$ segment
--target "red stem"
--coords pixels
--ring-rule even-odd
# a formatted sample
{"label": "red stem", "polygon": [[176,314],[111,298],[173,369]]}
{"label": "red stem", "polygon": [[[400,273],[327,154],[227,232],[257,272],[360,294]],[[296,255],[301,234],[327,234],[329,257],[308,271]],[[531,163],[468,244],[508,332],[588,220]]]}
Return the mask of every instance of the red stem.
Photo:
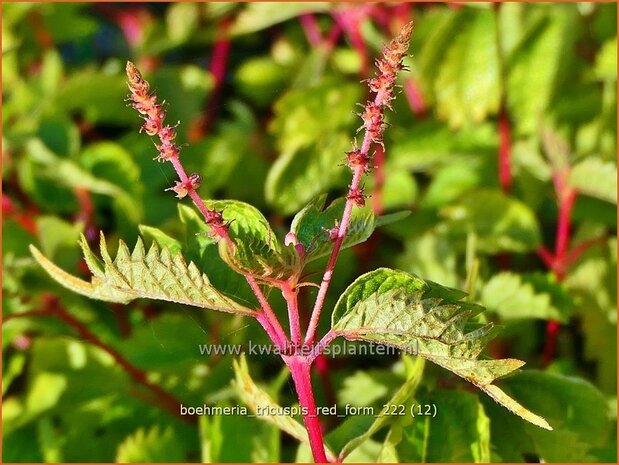
{"label": "red stem", "polygon": [[16,207],[14,203],[8,195],[4,194],[2,196],[2,212],[3,216],[12,217],[17,223],[23,229],[33,236],[37,236],[38,230],[36,223],[34,219],[37,212],[26,213]]}
{"label": "red stem", "polygon": [[335,23],[329,32],[324,40],[325,53],[330,53],[337,43],[342,32],[341,26],[337,23]]}
{"label": "red stem", "polygon": [[317,47],[321,45],[323,41],[322,35],[319,28],[314,14],[310,13],[306,13],[299,16],[299,20],[309,44],[313,47]]}
{"label": "red stem", "polygon": [[499,144],[499,164],[498,162],[500,184],[504,192],[509,192],[512,184],[511,161],[511,129],[508,115],[505,107],[502,107],[498,118],[498,129],[500,141]]}
{"label": "red stem", "polygon": [[285,357],[284,360],[289,368],[291,373],[301,408],[304,410],[304,422],[308,433],[310,445],[315,463],[328,463],[324,445],[323,436],[316,408],[311,382],[311,365],[308,361],[307,357]]}
{"label": "red stem", "polygon": [[[570,239],[570,226],[572,210],[578,193],[566,183],[569,175],[569,168],[555,174],[554,181],[556,191],[559,204],[559,214],[556,234],[555,253],[551,265],[551,269],[559,282],[564,279],[567,265],[566,260],[569,256],[568,250]],[[558,337],[560,329],[560,323],[551,319],[547,324],[546,331],[546,341],[543,360],[544,366],[549,365],[555,356]]]}
{"label": "red stem", "polygon": [[409,106],[415,115],[419,117],[425,117],[427,111],[427,107],[425,101],[421,92],[416,82],[413,78],[407,78],[404,83],[404,92],[408,102]]}
{"label": "red stem", "polygon": [[292,286],[289,282],[286,282],[281,285],[282,294],[287,304],[291,336],[292,342],[296,345],[301,344],[302,338],[299,315],[299,311],[297,291]]}
{"label": "red stem", "polygon": [[566,272],[568,267],[572,265],[577,259],[591,247],[598,244],[603,243],[606,237],[602,236],[597,238],[583,241],[576,245],[565,255],[564,260],[564,265]]}
{"label": "red stem", "polygon": [[[287,345],[289,341],[278,319],[259,286],[253,277],[249,275],[243,275],[256,296],[261,306],[262,311],[269,322],[274,335],[276,336],[272,341],[281,347]],[[207,220],[211,213],[195,189],[189,189],[188,194],[196,206]],[[186,185],[191,183],[178,157],[173,157],[169,159],[181,182]],[[228,234],[227,229],[221,229],[217,231],[222,240],[225,240],[229,247],[234,247],[232,240]]]}
{"label": "red stem", "polygon": [[555,259],[553,254],[546,247],[542,246],[540,246],[536,251],[538,255],[549,269],[552,269],[554,265],[553,264]]}
{"label": "red stem", "polygon": [[570,229],[571,213],[576,197],[576,192],[570,188],[565,188],[562,197],[560,201],[558,225],[557,229],[555,257],[556,265],[560,265],[557,270],[557,276],[559,280],[563,279],[565,272],[563,268],[564,257],[565,257],[569,244],[570,238]]}
{"label": "red stem", "polygon": [[217,32],[218,36],[213,47],[212,58],[209,70],[214,79],[214,87],[209,97],[207,105],[207,111],[202,130],[202,135],[207,134],[213,126],[217,116],[221,99],[221,91],[225,78],[226,71],[228,64],[231,46],[231,42],[228,35],[228,31],[231,21],[227,19],[219,23]]}
{"label": "red stem", "polygon": [[346,32],[354,49],[356,50],[361,62],[359,73],[362,76],[367,76],[369,68],[369,56],[367,47],[360,28],[360,22],[364,19],[368,12],[368,8],[351,7],[334,14],[334,18]]}

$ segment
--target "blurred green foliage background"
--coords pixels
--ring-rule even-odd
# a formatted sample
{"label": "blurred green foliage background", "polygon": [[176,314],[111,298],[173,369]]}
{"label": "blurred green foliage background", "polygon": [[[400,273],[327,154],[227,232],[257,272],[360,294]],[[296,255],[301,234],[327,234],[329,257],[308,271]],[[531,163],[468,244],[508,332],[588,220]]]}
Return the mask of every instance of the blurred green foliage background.
{"label": "blurred green foliage background", "polygon": [[[126,307],[87,300],[59,287],[36,265],[27,248],[32,243],[67,271],[86,277],[77,241],[81,232],[95,245],[102,230],[112,245],[121,238],[132,245],[140,234],[148,241],[178,240],[196,262],[214,260],[217,252],[200,254],[197,216],[166,191],[175,178],[171,167],[152,161],[157,152],[148,136],[138,133],[139,118],[126,104],[125,61],[134,60],[168,106],[168,121],[177,122],[186,170],[202,174],[201,197],[242,199],[260,208],[283,238],[291,216],[319,193],[342,194],[351,178],[342,163],[359,122],[354,113],[367,96],[364,83],[383,44],[410,18],[415,22],[408,73],[401,74],[402,91],[388,117],[384,158],[365,186],[376,212],[413,211],[406,219],[380,229],[368,242],[342,254],[326,307],[330,310],[339,294],[359,273],[381,266],[393,266],[470,293],[470,299],[488,307],[486,317],[505,326],[502,335],[491,345],[491,355],[524,359],[529,369],[501,384],[526,406],[546,417],[556,430],[550,433],[528,425],[443,371],[427,367],[415,401],[439,406],[437,418],[394,420],[354,452],[350,460],[475,461],[616,462],[616,154],[617,4],[465,4],[193,3],[157,4],[2,3],[2,236],[3,462],[293,461],[307,452],[270,424],[242,416],[179,418],[176,403],[236,405],[231,356],[201,356],[197,344],[266,342],[257,324],[237,317],[141,300]],[[330,362],[314,379],[319,404],[381,405],[405,380],[399,357],[343,357]],[[279,402],[288,406],[295,398],[277,356],[248,359],[252,375]],[[224,268],[211,278],[220,288],[243,299],[251,298],[242,282]],[[309,308],[316,291],[308,286],[300,296]],[[274,297],[272,302],[283,317],[286,307]],[[327,418],[326,429],[337,427],[337,419]]]}

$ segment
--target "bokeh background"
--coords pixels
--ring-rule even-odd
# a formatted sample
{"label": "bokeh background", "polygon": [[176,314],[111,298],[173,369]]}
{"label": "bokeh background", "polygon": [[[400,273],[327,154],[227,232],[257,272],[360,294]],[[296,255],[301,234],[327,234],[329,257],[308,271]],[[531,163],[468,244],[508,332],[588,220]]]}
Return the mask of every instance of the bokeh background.
{"label": "bokeh background", "polygon": [[[82,232],[94,247],[102,230],[113,248],[120,238],[132,245],[139,236],[162,243],[176,239],[188,257],[206,266],[217,254],[196,248],[198,226],[169,191],[175,176],[170,166],[152,161],[157,152],[148,136],[138,133],[140,119],[126,104],[125,61],[134,60],[167,105],[169,121],[177,121],[186,169],[202,174],[201,197],[242,199],[260,208],[283,238],[292,215],[319,193],[343,194],[350,179],[343,158],[360,122],[354,114],[368,96],[363,80],[373,73],[373,61],[384,43],[411,19],[415,24],[411,50],[382,151],[375,155],[376,172],[365,185],[376,213],[410,210],[408,218],[378,230],[369,241],[342,254],[326,308],[331,309],[339,293],[361,272],[388,265],[470,292],[470,299],[487,306],[486,318],[504,325],[502,334],[490,345],[488,355],[526,360],[526,371],[501,383],[514,397],[556,426],[552,434],[526,424],[444,371],[427,366],[415,400],[439,406],[437,418],[392,421],[354,452],[350,460],[377,461],[389,450],[392,460],[433,462],[476,461],[616,462],[616,83],[617,73],[616,4],[498,4],[162,3],[150,4],[2,3],[2,350],[3,462],[293,461],[305,453],[293,440],[268,423],[241,416],[191,418],[178,416],[178,405],[239,405],[233,385],[232,356],[200,356],[198,343],[266,342],[256,323],[223,314],[146,301],[123,306],[91,301],[59,287],[37,266],[27,248],[31,243],[72,274],[87,276],[77,242]],[[394,357],[340,357],[319,365],[314,382],[319,405],[381,406],[405,381],[402,359]],[[280,403],[288,406],[296,398],[276,356],[248,359],[252,377]],[[210,269],[212,280],[241,299],[252,298],[234,275]],[[308,286],[300,296],[307,312],[316,290]],[[337,428],[339,419],[325,418],[325,429]],[[283,303],[273,297],[274,304],[283,317]]]}

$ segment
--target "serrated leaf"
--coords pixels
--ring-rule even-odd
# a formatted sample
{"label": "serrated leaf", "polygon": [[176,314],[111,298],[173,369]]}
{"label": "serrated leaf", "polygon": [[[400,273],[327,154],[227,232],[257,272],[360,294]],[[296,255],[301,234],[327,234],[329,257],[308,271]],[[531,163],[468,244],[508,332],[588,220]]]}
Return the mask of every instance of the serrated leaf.
{"label": "serrated leaf", "polygon": [[463,293],[421,279],[414,275],[395,270],[381,268],[360,277],[348,287],[338,300],[332,315],[332,330],[350,340],[362,340],[389,345],[410,351],[451,371],[474,384],[506,408],[530,422],[546,429],[552,429],[544,419],[529,411],[493,384],[496,379],[511,373],[525,363],[517,359],[479,360],[478,357],[495,332],[492,324],[481,326],[469,323],[470,317],[482,311],[483,307],[459,301]]}
{"label": "serrated leaf", "polygon": [[478,190],[467,195],[457,204],[443,209],[441,214],[448,219],[448,226],[452,234],[463,238],[471,231],[476,232],[478,239],[478,251],[489,253],[496,253],[501,251],[524,252],[535,249],[540,244],[540,232],[538,223],[534,214],[528,206],[522,202],[506,195],[497,190]]}
{"label": "serrated leaf", "polygon": [[[333,242],[329,237],[328,229],[335,227],[337,222],[341,220],[346,200],[340,197],[324,208],[327,195],[321,195],[313,200],[294,217],[291,226],[291,231],[296,235],[298,240],[305,248],[305,260],[310,261],[328,255],[332,251]],[[361,208],[353,208],[348,231],[343,243],[343,248],[351,247],[368,239],[376,227],[377,219],[368,206]]]}
{"label": "serrated leaf", "polygon": [[142,428],[125,439],[118,447],[116,458],[116,462],[121,463],[158,463],[163,462],[176,463],[185,461],[184,451],[180,446],[179,441],[176,437],[173,429],[169,427],[162,431],[158,425],[146,431]]}
{"label": "serrated leaf", "polygon": [[293,247],[284,246],[275,235],[266,219],[259,210],[249,204],[234,200],[208,200],[204,202],[208,208],[223,212],[224,221],[229,222],[229,232],[233,245],[233,251],[224,240],[219,242],[219,252],[221,257],[228,265],[241,274],[248,274],[264,281],[289,279],[300,274],[301,268],[300,258]]}
{"label": "serrated leaf", "polygon": [[154,242],[147,253],[140,238],[131,253],[125,243],[120,241],[117,256],[113,261],[110,256],[102,233],[100,247],[103,263],[95,256],[83,235],[81,239],[81,245],[85,260],[93,276],[89,282],[80,279],[66,272],[50,261],[32,245],[30,249],[34,257],[50,276],[65,287],[77,293],[94,299],[125,304],[137,298],[145,298],[168,301],[226,312],[250,315],[252,310],[241,305],[222,294],[212,286],[207,276],[199,271],[193,262],[187,264],[180,253],[172,255],[167,247],[160,249]]}
{"label": "serrated leaf", "polygon": [[566,314],[554,306],[550,293],[539,292],[532,283],[525,281],[520,275],[509,272],[503,272],[493,276],[484,287],[481,296],[481,301],[488,309],[497,312],[504,320],[524,318],[554,319],[561,321],[566,321]]}
{"label": "serrated leaf", "polygon": [[451,38],[447,49],[443,53],[443,60],[434,84],[437,114],[442,119],[448,121],[450,127],[457,128],[467,124],[481,122],[490,114],[495,114],[499,107],[501,92],[499,54],[497,47],[495,13],[491,10],[473,10],[466,7],[464,21]]}
{"label": "serrated leaf", "polygon": [[598,157],[588,157],[576,164],[572,169],[569,176],[569,184],[583,194],[616,204],[617,202],[617,164],[610,161],[604,161]]}
{"label": "serrated leaf", "polygon": [[[245,358],[241,356],[240,360],[233,360],[233,367],[235,374],[235,379],[233,385],[238,394],[243,401],[253,412],[274,410],[277,411],[282,409],[267,393],[259,388],[250,376],[248,366]],[[257,417],[271,423],[294,438],[303,443],[309,444],[309,439],[308,434],[303,425],[290,416],[282,415],[270,415],[262,414]],[[335,455],[326,447],[327,458],[332,461]]]}

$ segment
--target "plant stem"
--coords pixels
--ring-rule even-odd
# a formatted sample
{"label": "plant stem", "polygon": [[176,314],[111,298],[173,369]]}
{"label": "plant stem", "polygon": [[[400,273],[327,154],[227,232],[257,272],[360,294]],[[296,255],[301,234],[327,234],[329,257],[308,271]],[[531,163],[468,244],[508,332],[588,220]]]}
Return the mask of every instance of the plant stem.
{"label": "plant stem", "polygon": [[576,197],[576,192],[570,188],[565,188],[560,200],[559,215],[555,248],[555,262],[560,265],[556,271],[557,277],[559,280],[563,279],[565,272],[562,265],[569,245],[570,237],[570,231],[571,213]]}
{"label": "plant stem", "polygon": [[326,455],[322,431],[317,413],[311,382],[311,364],[306,357],[297,357],[296,356],[283,358],[290,370],[297,394],[301,408],[305,411],[303,416],[308,435],[313,457],[316,463],[328,463]]}
{"label": "plant stem", "polygon": [[503,105],[499,114],[498,123],[498,129],[500,141],[499,146],[499,178],[501,187],[504,192],[509,192],[512,184],[511,163],[511,131],[509,119],[504,105]]}
{"label": "plant stem", "polygon": [[[150,93],[150,86],[133,63],[127,62],[126,68],[130,93],[129,99],[136,110],[144,117],[145,121],[142,130],[152,136],[158,135],[161,145],[156,146],[159,152],[158,161],[170,161],[180,180],[171,190],[177,193],[177,197],[182,198],[188,194],[204,218],[205,222],[210,228],[211,235],[225,241],[226,246],[233,251],[234,245],[228,231],[229,225],[225,223],[221,212],[215,211],[208,208],[197,192],[200,182],[200,177],[196,174],[188,176],[179,158],[180,148],[175,145],[176,131],[175,127],[164,124],[166,113],[162,104],[157,103],[157,97],[155,93]],[[263,317],[259,317],[259,321],[267,331],[275,344],[285,347],[290,343],[268,301],[253,276],[247,274],[243,275],[259,302]]]}
{"label": "plant stem", "polygon": [[318,26],[317,21],[313,13],[304,13],[299,16],[299,19],[307,40],[309,44],[313,47],[319,47],[323,41],[322,35]]}
{"label": "plant stem", "polygon": [[318,343],[314,346],[310,356],[309,357],[309,362],[312,363],[334,339],[340,335],[332,329],[326,333]]}
{"label": "plant stem", "polygon": [[408,78],[404,83],[404,92],[407,99],[408,104],[415,116],[420,117],[425,117],[427,110],[427,106],[425,100],[417,83],[413,78]]}
{"label": "plant stem", "polygon": [[281,286],[282,295],[286,301],[287,305],[290,328],[291,338],[293,344],[298,345],[302,342],[302,338],[299,315],[298,297],[296,291],[288,281],[286,281]]}
{"label": "plant stem", "polygon": [[[353,208],[355,204],[354,200],[349,195],[346,201],[342,217],[334,244],[332,252],[329,258],[312,312],[308,329],[305,339],[305,344],[312,344],[319,321],[320,315],[333,274],[336,263],[348,229]],[[358,166],[354,168],[353,177],[349,190],[349,194],[359,189],[360,183],[365,170],[364,166]],[[366,130],[360,151],[361,155],[367,156],[372,142],[372,138],[369,131]],[[377,94],[374,100],[374,104],[382,105],[384,96],[382,89]]]}
{"label": "plant stem", "polygon": [[[555,250],[551,265],[551,269],[559,282],[564,279],[566,271],[566,258],[569,257],[568,249],[570,240],[570,226],[572,210],[578,193],[566,183],[569,175],[569,167],[555,174],[554,181],[559,207],[559,215],[556,233]],[[560,329],[560,323],[554,320],[547,321],[546,332],[546,342],[544,350],[544,357],[543,361],[545,366],[549,365],[555,356],[558,337]]]}
{"label": "plant stem", "polygon": [[286,347],[290,342],[279,321],[273,310],[253,276],[245,275],[244,276],[250,287],[256,296],[261,306],[262,311],[273,330],[276,337],[272,339],[275,344],[279,344],[280,347]]}
{"label": "plant stem", "polygon": [[231,41],[228,32],[228,30],[232,22],[228,17],[219,22],[217,26],[216,38],[212,50],[212,57],[209,67],[209,71],[213,78],[214,84],[206,103],[205,114],[198,120],[195,131],[191,131],[193,141],[199,140],[211,131],[215,124],[219,110],[224,82],[228,65],[231,47]]}

